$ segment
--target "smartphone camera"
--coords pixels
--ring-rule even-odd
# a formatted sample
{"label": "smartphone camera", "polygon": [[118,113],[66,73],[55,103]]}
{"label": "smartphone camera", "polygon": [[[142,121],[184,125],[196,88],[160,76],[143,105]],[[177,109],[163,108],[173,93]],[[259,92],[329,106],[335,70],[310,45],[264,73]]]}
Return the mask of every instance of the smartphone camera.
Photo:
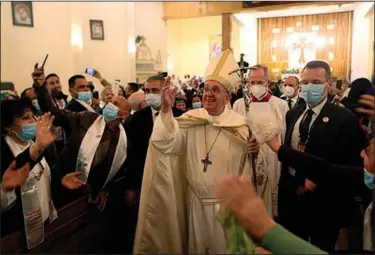
{"label": "smartphone camera", "polygon": [[86,69],[85,73],[90,74],[88,75],[94,76],[96,72],[95,71],[94,69],[90,68],[86,68]]}

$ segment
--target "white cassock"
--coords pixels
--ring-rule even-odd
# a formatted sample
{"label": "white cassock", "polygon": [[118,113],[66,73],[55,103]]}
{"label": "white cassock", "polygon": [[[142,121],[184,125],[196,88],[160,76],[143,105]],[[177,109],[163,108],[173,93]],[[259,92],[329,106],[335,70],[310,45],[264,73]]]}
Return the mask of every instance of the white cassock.
{"label": "white cassock", "polygon": [[[225,109],[221,115],[214,117],[209,115],[204,108],[189,111],[175,120],[171,113],[162,113],[156,118],[146,161],[142,187],[140,208],[134,250],[134,254],[172,254],[188,253],[193,254],[203,254],[207,253],[224,254],[226,247],[226,241],[221,224],[217,221],[216,216],[219,206],[219,201],[214,194],[215,187],[220,178],[231,173],[237,175],[252,175],[252,168],[246,152],[246,141],[249,130],[245,123],[245,118],[231,110]],[[266,174],[264,156],[260,153],[257,160],[257,172],[258,192],[268,206],[272,206],[272,202],[267,200],[271,195]],[[204,166],[202,162],[208,151],[211,164],[204,173]]]}
{"label": "white cassock", "polygon": [[[271,184],[272,193],[273,211],[273,215],[277,217],[277,204],[278,184],[280,175],[281,167],[281,163],[279,162],[277,154],[272,151],[266,144],[260,146],[262,151],[266,156],[268,177]],[[280,123],[281,128],[281,132],[278,137],[281,144],[285,143],[284,142],[286,129],[286,114],[289,110],[287,102],[272,95],[268,102],[251,102],[249,109],[249,113],[251,110],[251,104],[268,104],[274,113],[275,113],[276,117]],[[244,116],[246,116],[246,112],[243,98],[239,98],[234,104],[232,110]]]}

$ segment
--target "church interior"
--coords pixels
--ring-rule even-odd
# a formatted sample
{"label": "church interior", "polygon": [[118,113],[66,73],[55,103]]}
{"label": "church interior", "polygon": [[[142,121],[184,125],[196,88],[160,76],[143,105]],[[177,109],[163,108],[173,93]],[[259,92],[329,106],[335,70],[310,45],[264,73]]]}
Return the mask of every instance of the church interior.
{"label": "church interior", "polygon": [[[270,80],[276,84],[290,76],[301,79],[303,69],[308,61],[321,60],[329,64],[332,77],[345,77],[350,82],[363,77],[374,82],[374,2],[356,1],[321,2],[309,1],[192,2],[28,2],[1,2],[1,91],[12,90],[17,95],[33,86],[32,74],[36,63],[44,68],[46,74],[57,73],[60,80],[62,91],[67,94],[71,90],[70,77],[75,74],[82,75],[94,88],[98,100],[107,88],[101,85],[104,79],[118,88],[135,83],[144,86],[149,77],[164,73],[176,80],[176,84],[183,84],[190,89],[193,78],[202,84],[206,69],[212,59],[229,49],[238,63],[242,59],[250,66],[260,65],[268,67]],[[115,205],[102,213],[88,204],[86,196],[80,196],[57,209],[59,218],[44,228],[44,242],[31,250],[25,244],[24,230],[19,230],[1,236],[1,249],[3,254],[34,253],[86,254],[93,253],[132,253],[134,233],[117,230],[118,225],[132,226],[138,217],[132,211],[127,215],[120,215],[124,205]],[[363,234],[347,228],[341,230],[336,245],[340,251],[358,251],[354,238]],[[90,70],[100,73],[100,77],[90,74]],[[116,219],[115,223],[108,223],[108,218]],[[116,233],[116,238],[109,234]],[[114,189],[122,190],[121,186]]]}

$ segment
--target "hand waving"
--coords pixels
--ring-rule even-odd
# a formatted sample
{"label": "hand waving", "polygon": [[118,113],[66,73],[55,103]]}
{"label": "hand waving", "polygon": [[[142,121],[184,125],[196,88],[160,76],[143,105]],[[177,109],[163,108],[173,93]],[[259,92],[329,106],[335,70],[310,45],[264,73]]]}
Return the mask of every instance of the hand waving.
{"label": "hand waving", "polygon": [[25,164],[25,165],[18,169],[15,169],[16,165],[16,161],[13,161],[12,163],[4,173],[2,177],[2,189],[6,191],[10,191],[17,187],[23,186],[25,183],[29,175],[30,167],[29,163]]}
{"label": "hand waving", "polygon": [[83,185],[84,185],[84,182],[77,178],[83,173],[81,172],[72,172],[74,173],[70,173],[64,176],[62,180],[62,185],[66,188],[70,190],[72,190],[77,189]]}
{"label": "hand waving", "polygon": [[163,85],[162,89],[162,93],[161,97],[162,101],[162,112],[166,112],[165,113],[169,112],[172,108],[173,104],[174,104],[177,91],[177,88],[171,88],[171,79],[172,78],[168,77]]}
{"label": "hand waving", "polygon": [[51,132],[51,127],[53,122],[55,118],[54,116],[51,116],[51,113],[45,113],[43,116],[38,119],[36,126],[36,144],[39,148],[43,150],[51,144],[56,138],[58,134],[58,128],[57,128],[52,131]]}

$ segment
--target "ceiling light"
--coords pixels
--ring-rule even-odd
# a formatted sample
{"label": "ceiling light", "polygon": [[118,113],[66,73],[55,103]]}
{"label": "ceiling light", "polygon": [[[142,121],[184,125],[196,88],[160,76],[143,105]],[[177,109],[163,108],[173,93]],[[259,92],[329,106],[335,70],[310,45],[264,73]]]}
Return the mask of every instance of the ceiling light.
{"label": "ceiling light", "polygon": [[272,60],[273,62],[277,62],[277,56],[276,55],[272,55]]}
{"label": "ceiling light", "polygon": [[296,25],[297,27],[301,27],[302,25],[302,23],[301,22],[297,22]]}
{"label": "ceiling light", "polygon": [[273,40],[271,44],[272,48],[277,48],[277,41],[275,40]]}
{"label": "ceiling light", "polygon": [[312,27],[312,31],[319,31],[319,26],[317,25],[313,25]]}
{"label": "ceiling light", "polygon": [[294,30],[294,28],[292,27],[287,27],[286,30],[288,33],[292,33]]}
{"label": "ceiling light", "polygon": [[327,25],[327,30],[334,30],[335,26],[334,24],[331,24]]}
{"label": "ceiling light", "polygon": [[280,29],[276,28],[275,27],[272,31],[273,34],[276,34],[280,33]]}

